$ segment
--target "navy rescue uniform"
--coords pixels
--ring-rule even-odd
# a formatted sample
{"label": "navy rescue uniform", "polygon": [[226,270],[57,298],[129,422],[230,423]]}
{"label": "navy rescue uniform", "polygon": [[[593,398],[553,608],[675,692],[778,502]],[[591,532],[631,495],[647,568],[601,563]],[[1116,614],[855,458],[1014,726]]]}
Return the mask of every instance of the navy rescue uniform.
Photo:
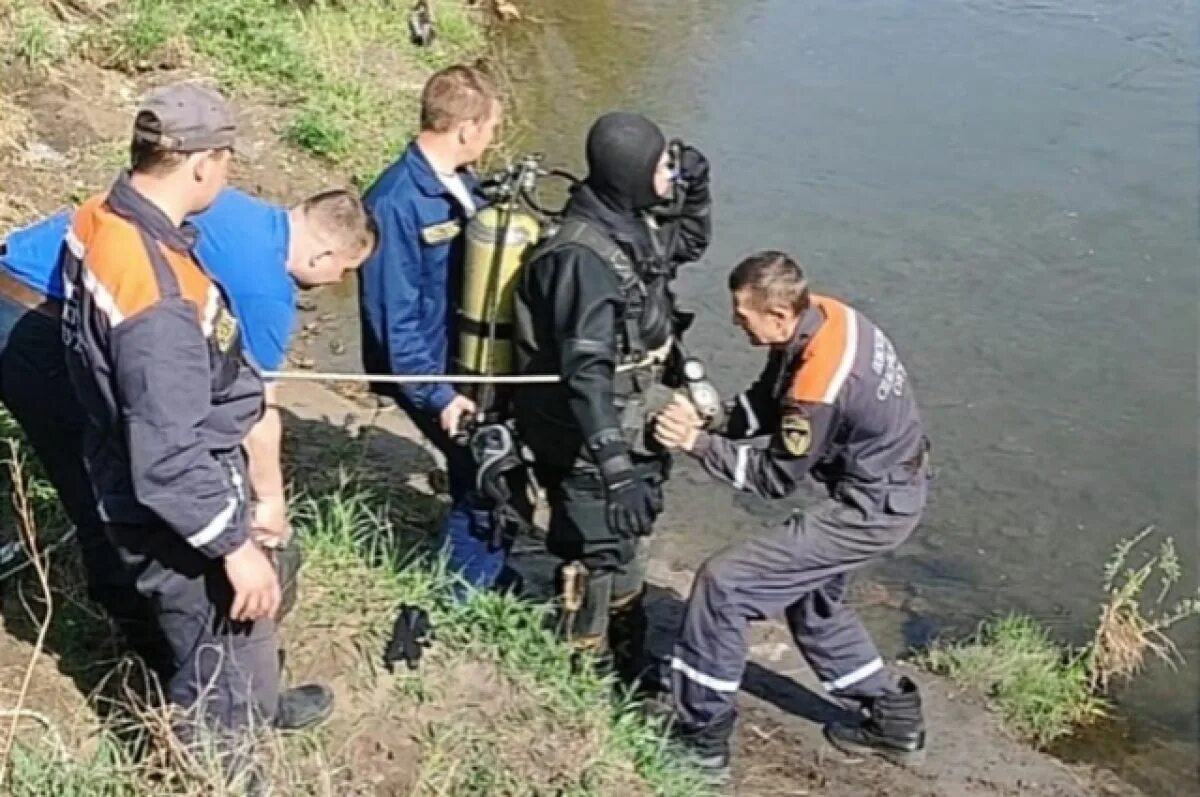
{"label": "navy rescue uniform", "polygon": [[188,709],[203,701],[198,717],[220,728],[233,730],[273,721],[278,704],[279,668],[274,620],[235,622],[229,618],[234,592],[224,571],[223,558],[248,540],[250,500],[242,442],[263,411],[262,379],[243,354],[240,329],[219,287],[194,259],[195,230],[177,227],[122,175],[107,193],[90,198],[74,215],[63,258],[64,287],[63,329],[68,371],[89,421],[83,452],[100,512],[113,544],[136,581],[137,590],[151,601],[173,658],[165,694],[172,703]]}
{"label": "navy rescue uniform", "polygon": [[692,453],[710,475],[739,489],[767,498],[785,498],[809,475],[826,487],[828,497],[794,516],[779,530],[727,548],[707,560],[697,575],[671,662],[673,696],[677,714],[684,728],[708,728],[727,738],[734,720],[734,698],[741,681],[747,650],[746,632],[749,621],[785,615],[798,648],[830,693],[870,699],[888,694],[896,688],[864,626],[845,600],[851,573],[900,545],[917,526],[927,497],[927,445],[908,375],[888,337],[862,314],[836,299],[814,295],[791,342],[772,351],[766,368],[752,387],[735,398],[724,434],[700,434]]}

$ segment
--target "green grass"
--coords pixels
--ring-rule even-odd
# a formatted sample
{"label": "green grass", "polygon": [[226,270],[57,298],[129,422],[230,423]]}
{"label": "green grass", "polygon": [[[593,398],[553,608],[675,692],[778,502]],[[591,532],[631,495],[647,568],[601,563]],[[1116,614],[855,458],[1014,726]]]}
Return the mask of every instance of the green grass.
{"label": "green grass", "polygon": [[[293,524],[306,552],[300,605],[284,624],[290,667],[303,669],[335,658],[343,724],[266,744],[264,756],[278,788],[288,795],[333,795],[365,788],[382,760],[351,759],[344,738],[358,724],[375,717],[397,717],[394,734],[416,740],[410,792],[415,795],[552,794],[602,797],[610,794],[679,796],[705,794],[704,786],[668,751],[662,729],[620,693],[610,678],[573,660],[570,649],[547,628],[548,607],[481,592],[460,603],[449,598],[454,581],[438,560],[412,544],[411,516],[431,524],[437,517],[421,506],[399,512],[377,481],[355,478],[314,461],[297,473],[321,472],[319,491],[294,502]],[[133,730],[162,720],[127,689],[128,679],[117,675],[101,690],[111,710],[101,732],[80,749],[62,749],[55,732],[36,734],[36,723],[26,722],[10,760],[8,792],[19,797],[119,797],[167,790],[178,795],[216,794],[211,768],[181,768],[177,753],[151,745],[147,754],[135,757],[127,740]],[[101,620],[86,613],[77,554],[72,545],[53,556],[51,571],[57,594],[76,593],[73,601],[58,600],[47,645],[69,672],[94,668]],[[416,603],[431,611],[436,641],[418,671],[385,672],[381,659],[398,605]],[[464,701],[461,672],[487,679]],[[0,437],[20,437],[10,419],[0,412]],[[62,732],[72,728],[72,717],[51,717]],[[38,492],[38,503],[53,502],[53,493]],[[495,699],[490,711],[470,708]]]}
{"label": "green grass", "polygon": [[278,0],[131,0],[119,3],[109,25],[98,38],[110,61],[132,69],[172,44],[194,54],[202,64],[209,65],[222,84],[236,91],[268,91],[283,105],[297,109],[283,131],[286,142],[346,169],[360,183],[368,182],[397,152],[398,146],[415,130],[417,97],[426,72],[478,53],[485,43],[479,21],[461,0],[433,0],[438,35],[433,47],[416,48],[408,42],[407,19],[409,3],[369,0],[350,2],[290,2]]}
{"label": "green grass", "polygon": [[1012,615],[984,623],[973,638],[964,642],[936,643],[922,656],[922,663],[930,669],[989,695],[1008,726],[1024,738],[1041,747],[1071,732],[1073,728],[1103,716],[1108,706],[1107,701],[1092,691],[1086,653],[1069,651],[1053,640],[1037,622],[1027,617]]}
{"label": "green grass", "polygon": [[87,756],[71,757],[61,760],[48,756],[45,747],[32,747],[19,743],[14,747],[8,773],[10,793],[14,797],[44,797],[49,794],[58,797],[135,797],[146,792],[140,791],[136,770],[127,755],[113,737],[105,736],[97,740],[96,750]]}
{"label": "green grass", "polygon": [[56,21],[42,5],[32,2],[21,2],[13,5],[11,9],[0,8],[0,25],[10,28],[10,33],[0,37],[4,41],[8,56],[2,60],[9,63],[21,63],[33,69],[44,69],[65,55],[71,43],[71,31]]}
{"label": "green grass", "polygon": [[919,656],[919,662],[931,670],[989,695],[1011,730],[1040,748],[1105,715],[1112,706],[1107,696],[1113,686],[1134,680],[1152,659],[1174,667],[1183,659],[1166,631],[1200,615],[1200,588],[1174,602],[1169,600],[1184,575],[1172,538],[1164,538],[1156,549],[1141,546],[1155,531],[1151,526],[1117,544],[1103,572],[1103,599],[1091,642],[1077,649],[1056,642],[1036,620],[1016,614],[983,623],[974,637],[964,642],[937,642]]}
{"label": "green grass", "polygon": [[[519,738],[522,723],[543,724],[553,732],[600,740],[589,746],[591,764],[564,786],[563,794],[603,796],[611,772],[634,771],[654,795],[693,795],[705,793],[699,782],[668,753],[661,729],[645,718],[631,701],[612,697],[617,690],[609,677],[574,662],[569,647],[554,636],[546,621],[548,608],[493,593],[477,593],[464,604],[449,600],[452,580],[434,559],[413,559],[389,521],[387,504],[378,493],[347,480],[338,490],[302,502],[297,511],[297,526],[303,530],[310,567],[304,572],[308,584],[320,584],[319,610],[331,620],[352,614],[366,620],[356,637],[362,669],[370,672],[389,631],[395,607],[402,603],[420,604],[431,612],[440,654],[452,661],[493,662],[512,689],[531,697],[539,716],[515,719],[500,731]],[[424,739],[426,756],[422,784],[431,793],[464,794],[528,794],[530,785],[512,781],[517,776],[495,760],[496,741],[476,726],[433,725]],[[418,675],[401,677],[395,691],[405,699],[424,701],[439,699],[439,687]]]}

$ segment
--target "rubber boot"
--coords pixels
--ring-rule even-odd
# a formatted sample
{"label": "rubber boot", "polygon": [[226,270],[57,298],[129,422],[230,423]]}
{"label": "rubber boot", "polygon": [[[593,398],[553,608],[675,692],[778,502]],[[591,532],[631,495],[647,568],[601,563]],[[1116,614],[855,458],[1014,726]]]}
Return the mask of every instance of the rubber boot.
{"label": "rubber boot", "polygon": [[838,750],[849,755],[878,755],[899,764],[918,764],[925,758],[926,735],[919,689],[911,679],[905,677],[900,679],[897,692],[874,699],[867,708],[868,718],[860,724],[831,723],[825,727],[826,738]]}
{"label": "rubber boot", "polygon": [[644,588],[628,595],[614,597],[610,605],[611,612],[608,625],[608,643],[612,654],[614,670],[622,682],[628,686],[639,687],[647,666],[645,655],[645,639],[648,627],[648,620],[643,600]]}
{"label": "rubber boot", "polygon": [[589,573],[576,585],[575,598],[577,609],[567,610],[568,601],[564,593],[564,580],[560,569],[556,588],[559,602],[558,624],[560,631],[576,654],[576,663],[590,661],[603,672],[612,668],[612,657],[608,642],[609,605],[612,581],[611,573]]}
{"label": "rubber boot", "polygon": [[278,730],[289,731],[306,730],[322,723],[330,717],[333,711],[334,697],[332,692],[328,687],[321,684],[308,684],[284,690],[280,695],[274,725]]}
{"label": "rubber boot", "polygon": [[736,710],[730,710],[726,715],[704,726],[690,727],[681,723],[674,724],[671,729],[671,737],[680,749],[686,761],[712,786],[719,787],[727,784],[731,781],[730,752],[730,741],[736,721]]}

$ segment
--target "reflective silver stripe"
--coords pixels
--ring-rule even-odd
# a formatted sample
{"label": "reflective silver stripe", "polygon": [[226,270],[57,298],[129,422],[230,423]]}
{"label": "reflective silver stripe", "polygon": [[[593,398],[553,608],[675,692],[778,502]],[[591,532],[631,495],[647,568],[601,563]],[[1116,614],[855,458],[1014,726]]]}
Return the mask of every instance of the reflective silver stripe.
{"label": "reflective silver stripe", "polygon": [[227,463],[227,467],[230,472],[232,483],[236,490],[238,495],[238,499],[244,502],[246,498],[243,478],[236,468]]}
{"label": "reflective silver stripe", "polygon": [[118,308],[115,298],[103,284],[96,278],[92,272],[83,268],[83,286],[91,294],[96,305],[108,318],[110,326],[114,328],[124,321],[124,316]]}
{"label": "reflective silver stripe", "polygon": [[187,542],[195,548],[199,548],[209,544],[224,532],[237,509],[238,503],[237,498],[230,498],[226,507],[222,510],[201,530],[187,538]]}
{"label": "reflective silver stripe", "polygon": [[735,465],[734,481],[733,485],[735,489],[740,490],[744,489],[749,460],[750,446],[748,445],[737,446],[737,457]]}
{"label": "reflective silver stripe", "polygon": [[823,685],[826,691],[833,692],[840,691],[864,680],[882,669],[884,663],[878,657],[855,670],[831,682],[824,682]]}
{"label": "reflective silver stripe", "polygon": [[737,399],[739,404],[742,408],[747,420],[746,436],[753,436],[760,428],[759,421],[748,399],[747,395],[745,392],[738,394]]}
{"label": "reflective silver stripe", "polygon": [[202,329],[203,335],[207,338],[211,336],[215,319],[220,305],[220,293],[215,285],[210,284],[208,290],[206,304],[202,322]]}
{"label": "reflective silver stripe", "polygon": [[81,260],[84,258],[86,250],[84,244],[69,226],[64,236],[64,240],[69,250],[75,258]]}
{"label": "reflective silver stripe", "polygon": [[734,693],[738,691],[740,685],[739,681],[723,680],[706,674],[693,668],[677,657],[672,657],[671,666],[672,670],[680,672],[690,680],[714,691],[726,693]]}
{"label": "reflective silver stripe", "polygon": [[823,398],[824,403],[831,404],[835,401],[841,389],[849,375],[857,355],[858,341],[858,324],[856,310],[846,307],[847,319],[846,344],[837,370]]}

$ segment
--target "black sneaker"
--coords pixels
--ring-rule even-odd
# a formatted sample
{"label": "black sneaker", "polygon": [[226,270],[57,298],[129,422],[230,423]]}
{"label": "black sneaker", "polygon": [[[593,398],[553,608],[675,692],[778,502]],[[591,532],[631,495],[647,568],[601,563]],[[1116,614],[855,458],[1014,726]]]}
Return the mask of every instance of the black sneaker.
{"label": "black sneaker", "polygon": [[302,731],[316,726],[327,720],[332,715],[334,700],[333,692],[327,687],[320,684],[308,684],[284,690],[280,695],[275,722],[276,729],[286,731]]}
{"label": "black sneaker", "polygon": [[919,692],[916,685],[909,678],[901,678],[898,693],[877,698],[871,702],[867,719],[860,724],[832,723],[825,727],[824,732],[828,741],[839,751],[852,756],[878,755],[895,763],[908,765],[921,763],[925,758],[926,736]]}

